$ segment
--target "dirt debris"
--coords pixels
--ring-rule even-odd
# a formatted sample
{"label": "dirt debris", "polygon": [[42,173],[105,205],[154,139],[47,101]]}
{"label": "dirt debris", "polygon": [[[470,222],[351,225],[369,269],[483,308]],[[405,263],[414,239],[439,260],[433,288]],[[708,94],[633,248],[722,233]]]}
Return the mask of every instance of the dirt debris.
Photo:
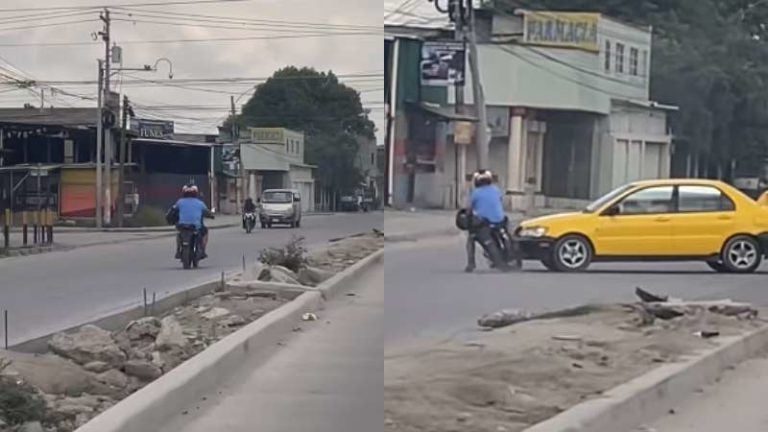
{"label": "dirt debris", "polygon": [[[738,314],[724,314],[711,303],[695,307],[688,304],[683,314],[669,320],[647,319],[645,309],[636,305],[592,305],[541,314],[532,314],[511,310],[488,316],[495,325],[507,319],[512,326],[478,334],[470,340],[443,342],[421,348],[385,352],[385,426],[387,431],[410,432],[496,432],[500,430],[520,432],[581,402],[595,397],[664,363],[675,362],[695,353],[716,347],[725,336],[740,335],[765,324]],[[708,338],[701,337],[706,332],[717,332],[719,336]],[[717,305],[729,304],[718,300]]]}

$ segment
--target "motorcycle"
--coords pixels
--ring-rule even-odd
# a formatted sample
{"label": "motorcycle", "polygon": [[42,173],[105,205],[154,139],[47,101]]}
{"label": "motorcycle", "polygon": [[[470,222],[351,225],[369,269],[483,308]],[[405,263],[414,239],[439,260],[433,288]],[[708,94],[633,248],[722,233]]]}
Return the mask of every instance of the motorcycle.
{"label": "motorcycle", "polygon": [[517,255],[513,241],[508,231],[505,227],[497,226],[491,226],[490,239],[493,243],[488,246],[482,241],[484,257],[488,260],[490,268],[498,268],[513,265],[519,267],[522,265],[521,260]]}
{"label": "motorcycle", "polygon": [[197,268],[201,259],[198,244],[198,233],[195,227],[191,225],[179,225],[179,241],[181,249],[181,260],[184,269]]}
{"label": "motorcycle", "polygon": [[471,215],[466,209],[461,209],[456,216],[456,225],[460,230],[467,231],[473,231],[483,250],[483,254],[491,268],[500,268],[521,267],[522,263],[515,248],[515,244],[506,228],[506,224],[491,225],[489,226]]}
{"label": "motorcycle", "polygon": [[244,220],[244,228],[246,232],[246,233],[250,234],[256,226],[256,222],[257,218],[255,213],[251,212],[247,213],[243,216]]}

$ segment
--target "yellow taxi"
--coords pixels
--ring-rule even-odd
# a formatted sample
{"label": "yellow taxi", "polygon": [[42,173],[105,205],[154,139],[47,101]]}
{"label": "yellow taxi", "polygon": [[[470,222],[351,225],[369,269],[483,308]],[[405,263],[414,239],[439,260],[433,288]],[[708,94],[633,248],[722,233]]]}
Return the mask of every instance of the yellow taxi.
{"label": "yellow taxi", "polygon": [[756,201],[724,182],[698,179],[671,179],[663,180],[639,181],[619,187],[588,205],[583,211],[546,216],[523,221],[514,231],[525,259],[540,260],[546,268],[556,271],[583,271],[594,261],[677,261],[698,260],[706,262],[712,269],[719,272],[748,273],[754,272],[768,253],[768,192]]}

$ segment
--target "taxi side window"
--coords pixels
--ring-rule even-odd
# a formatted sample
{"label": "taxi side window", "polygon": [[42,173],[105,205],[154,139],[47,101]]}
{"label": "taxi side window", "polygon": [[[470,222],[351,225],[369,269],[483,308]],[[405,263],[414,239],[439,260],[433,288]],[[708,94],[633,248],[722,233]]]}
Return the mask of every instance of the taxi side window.
{"label": "taxi side window", "polygon": [[673,198],[674,186],[661,186],[643,189],[630,195],[620,202],[618,215],[634,215],[670,213],[674,211]]}
{"label": "taxi side window", "polygon": [[703,212],[712,212],[735,211],[735,203],[718,189],[710,186],[680,186],[678,193],[678,208],[680,213]]}

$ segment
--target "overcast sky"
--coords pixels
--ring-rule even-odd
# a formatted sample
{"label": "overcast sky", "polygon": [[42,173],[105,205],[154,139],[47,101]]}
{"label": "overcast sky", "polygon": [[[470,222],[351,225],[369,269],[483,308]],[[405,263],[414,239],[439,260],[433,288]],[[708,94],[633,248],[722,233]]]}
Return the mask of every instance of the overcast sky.
{"label": "overcast sky", "polygon": [[[254,83],[186,83],[182,80],[199,78],[266,77],[285,65],[307,66],[353,76],[342,80],[361,91],[364,104],[372,110],[371,116],[379,128],[379,142],[383,143],[383,79],[382,0],[248,0],[243,2],[170,5],[160,0],[3,0],[0,4],[0,72],[43,81],[96,80],[98,58],[104,56],[104,44],[93,42],[92,33],[102,29],[97,10],[66,10],[50,9],[64,6],[123,5],[162,2],[162,6],[131,6],[135,14],[129,17],[126,10],[112,9],[113,18],[133,21],[113,21],[112,39],[123,47],[123,67],[135,67],[155,63],[156,59],[166,57],[172,61],[174,77],[170,84],[209,90],[201,91],[148,84],[122,86],[122,90],[136,103],[151,107],[139,112],[148,116],[175,119],[177,132],[216,132],[215,125],[228,114],[230,95],[241,96],[237,108],[247,101]],[[22,106],[26,101],[39,105],[39,89],[17,91],[7,84],[0,86],[0,107]],[[77,99],[46,90],[46,105],[63,106],[95,106],[95,103]],[[55,88],[85,96],[96,96],[96,84],[52,84]],[[132,43],[128,42],[187,39],[262,38],[267,36],[273,39],[168,43]],[[125,72],[146,80],[168,79],[168,64],[160,63],[158,72]],[[41,44],[70,42],[91,43],[86,45],[45,46]],[[329,32],[373,33],[365,34],[327,36]],[[230,18],[225,20],[181,14],[191,14]],[[252,20],[244,24],[231,19]],[[321,33],[322,37],[301,36]]]}

